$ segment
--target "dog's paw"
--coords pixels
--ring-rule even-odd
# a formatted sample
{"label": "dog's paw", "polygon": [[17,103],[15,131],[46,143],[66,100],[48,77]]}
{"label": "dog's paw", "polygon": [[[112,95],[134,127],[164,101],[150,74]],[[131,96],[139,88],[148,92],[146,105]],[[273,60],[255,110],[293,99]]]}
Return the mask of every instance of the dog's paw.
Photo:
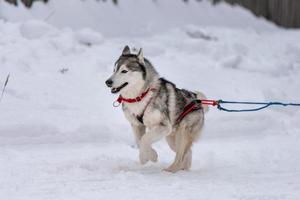
{"label": "dog's paw", "polygon": [[149,159],[153,162],[157,162],[158,158],[158,156],[157,152],[153,149],[152,148],[150,152],[149,150]]}
{"label": "dog's paw", "polygon": [[164,169],[163,170],[163,171],[173,173],[175,173],[181,169],[170,168],[166,168]]}
{"label": "dog's paw", "polygon": [[162,171],[166,172],[170,172],[172,171],[168,168],[164,168],[163,170],[162,168]]}
{"label": "dog's paw", "polygon": [[163,171],[174,173],[175,173],[181,170],[185,170],[183,168],[177,165],[172,165],[167,168],[163,169]]}
{"label": "dog's paw", "polygon": [[142,165],[146,164],[149,160],[147,152],[145,151],[140,150],[140,152],[139,156],[140,162]]}

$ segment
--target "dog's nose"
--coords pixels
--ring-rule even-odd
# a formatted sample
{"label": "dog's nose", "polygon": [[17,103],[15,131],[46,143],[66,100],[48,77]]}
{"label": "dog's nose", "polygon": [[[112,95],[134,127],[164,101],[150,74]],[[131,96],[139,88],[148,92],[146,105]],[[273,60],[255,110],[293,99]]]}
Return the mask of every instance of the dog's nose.
{"label": "dog's nose", "polygon": [[108,87],[112,87],[113,81],[110,79],[109,79],[105,82]]}

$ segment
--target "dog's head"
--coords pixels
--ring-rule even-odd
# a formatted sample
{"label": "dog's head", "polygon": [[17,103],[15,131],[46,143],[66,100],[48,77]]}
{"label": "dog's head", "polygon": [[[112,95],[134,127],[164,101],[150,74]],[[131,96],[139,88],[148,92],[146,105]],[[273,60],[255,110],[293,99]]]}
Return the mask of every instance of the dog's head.
{"label": "dog's head", "polygon": [[113,73],[111,77],[105,82],[107,86],[111,88],[111,92],[114,93],[123,93],[131,89],[137,89],[143,87],[146,77],[146,67],[142,49],[139,50],[138,54],[131,54],[130,49],[127,45],[123,50],[122,54],[116,62],[115,64]]}

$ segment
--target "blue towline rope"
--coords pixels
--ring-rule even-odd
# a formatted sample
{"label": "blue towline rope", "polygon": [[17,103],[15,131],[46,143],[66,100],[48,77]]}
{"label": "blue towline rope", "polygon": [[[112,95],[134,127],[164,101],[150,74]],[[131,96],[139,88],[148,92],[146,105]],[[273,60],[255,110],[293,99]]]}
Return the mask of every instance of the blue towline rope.
{"label": "blue towline rope", "polygon": [[[217,108],[222,111],[231,112],[247,112],[258,111],[267,108],[267,107],[276,105],[283,106],[299,106],[300,108],[300,103],[291,103],[273,102],[248,102],[240,101],[242,102],[236,101],[230,101],[218,100]],[[257,108],[249,109],[229,109],[225,108],[220,104],[239,104],[256,105],[264,105],[262,106]]]}

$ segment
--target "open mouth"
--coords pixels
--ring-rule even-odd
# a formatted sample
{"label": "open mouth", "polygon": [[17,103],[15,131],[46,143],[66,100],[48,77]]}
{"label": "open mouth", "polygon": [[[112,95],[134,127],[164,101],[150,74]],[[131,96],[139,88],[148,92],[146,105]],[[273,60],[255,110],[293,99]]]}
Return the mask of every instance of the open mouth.
{"label": "open mouth", "polygon": [[125,83],[120,86],[121,87],[113,88],[111,89],[111,93],[117,93],[126,86],[128,85],[128,82]]}

